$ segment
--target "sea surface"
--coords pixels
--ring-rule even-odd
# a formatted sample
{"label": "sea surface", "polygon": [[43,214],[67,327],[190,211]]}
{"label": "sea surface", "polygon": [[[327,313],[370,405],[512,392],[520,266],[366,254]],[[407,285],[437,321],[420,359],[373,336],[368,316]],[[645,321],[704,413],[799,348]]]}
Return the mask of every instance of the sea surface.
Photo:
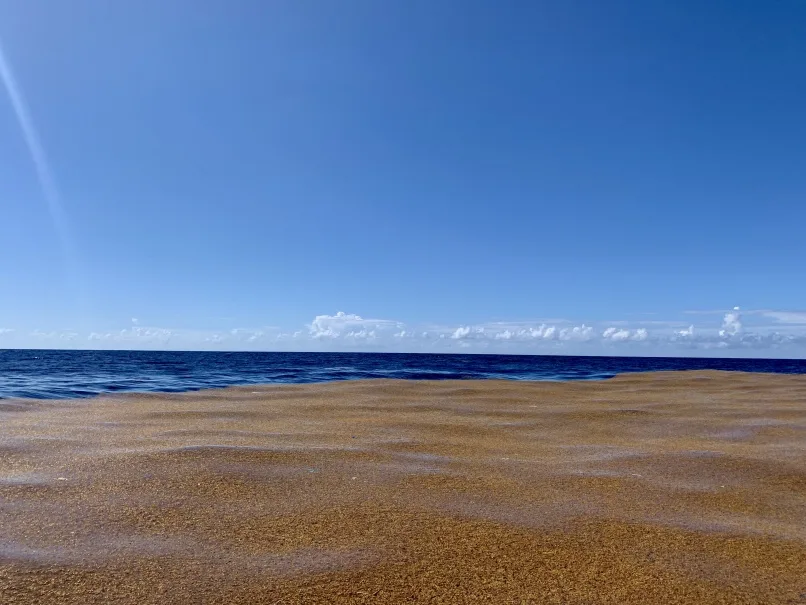
{"label": "sea surface", "polygon": [[178,392],[235,385],[271,383],[306,383],[353,379],[502,379],[525,380],[597,380],[609,378],[621,373],[667,370],[698,370],[707,369],[739,371],[806,374],[806,360],[669,358],[546,356],[362,353],[198,352],[10,350],[0,350],[0,398],[84,398],[106,393],[133,391],[156,392]]}

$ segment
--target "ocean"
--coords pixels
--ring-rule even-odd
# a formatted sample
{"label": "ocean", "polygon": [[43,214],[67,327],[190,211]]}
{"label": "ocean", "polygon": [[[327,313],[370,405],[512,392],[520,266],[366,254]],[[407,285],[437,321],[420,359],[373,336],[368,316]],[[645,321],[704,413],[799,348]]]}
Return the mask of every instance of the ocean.
{"label": "ocean", "polygon": [[102,351],[26,350],[0,350],[0,398],[28,398],[51,399],[84,398],[102,394],[132,391],[153,392],[177,392],[240,385],[267,383],[307,383],[354,379],[502,379],[525,380],[598,380],[610,378],[620,373],[668,370],[720,370],[798,374],[806,374],[806,360],[607,357],[363,353],[204,352]]}

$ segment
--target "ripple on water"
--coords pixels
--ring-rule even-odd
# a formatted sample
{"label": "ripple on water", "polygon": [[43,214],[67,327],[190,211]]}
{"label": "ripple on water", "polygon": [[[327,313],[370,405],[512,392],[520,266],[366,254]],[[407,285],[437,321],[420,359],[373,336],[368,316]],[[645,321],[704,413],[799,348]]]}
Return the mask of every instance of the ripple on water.
{"label": "ripple on water", "polygon": [[41,351],[33,357],[29,351],[3,350],[0,354],[0,398],[65,399],[92,397],[99,394],[131,391],[150,392],[178,392],[237,385],[305,383],[360,379],[442,380],[447,379],[502,379],[540,381],[603,380],[625,373],[655,371],[712,370],[806,374],[806,360],[762,360],[754,359],[589,357],[354,353],[250,353],[138,351]]}

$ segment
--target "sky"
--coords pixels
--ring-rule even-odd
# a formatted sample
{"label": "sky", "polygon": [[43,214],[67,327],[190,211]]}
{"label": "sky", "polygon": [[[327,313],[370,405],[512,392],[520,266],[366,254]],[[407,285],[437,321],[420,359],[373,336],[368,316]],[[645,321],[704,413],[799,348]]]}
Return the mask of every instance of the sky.
{"label": "sky", "polygon": [[0,348],[331,350],[806,357],[806,4],[800,0],[565,0],[342,0],[136,0],[0,0]]}

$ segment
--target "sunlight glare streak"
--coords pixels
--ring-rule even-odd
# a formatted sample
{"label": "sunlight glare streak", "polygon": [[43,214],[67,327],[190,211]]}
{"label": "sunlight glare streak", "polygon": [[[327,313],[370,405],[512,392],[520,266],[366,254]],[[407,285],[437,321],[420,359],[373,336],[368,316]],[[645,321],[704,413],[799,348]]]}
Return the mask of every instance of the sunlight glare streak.
{"label": "sunlight glare streak", "polygon": [[[8,95],[14,113],[20,126],[24,140],[32,159],[54,228],[60,240],[68,273],[73,273],[75,269],[75,259],[68,221],[43,147],[40,141],[30,113],[21,90],[15,78],[9,62],[3,49],[2,39],[0,41],[0,77]],[[76,275],[69,275],[74,279]]]}

